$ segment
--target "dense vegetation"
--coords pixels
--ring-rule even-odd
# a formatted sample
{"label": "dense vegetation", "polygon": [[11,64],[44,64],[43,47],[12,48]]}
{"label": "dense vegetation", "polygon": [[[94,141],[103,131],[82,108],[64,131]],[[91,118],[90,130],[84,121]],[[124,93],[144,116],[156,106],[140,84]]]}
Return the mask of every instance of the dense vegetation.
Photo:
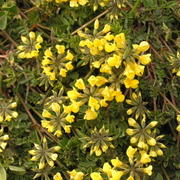
{"label": "dense vegetation", "polygon": [[180,30],[180,2],[173,0],[15,0],[0,0],[0,149],[0,180],[29,180],[33,179],[56,180],[142,180],[176,180],[180,179]]}

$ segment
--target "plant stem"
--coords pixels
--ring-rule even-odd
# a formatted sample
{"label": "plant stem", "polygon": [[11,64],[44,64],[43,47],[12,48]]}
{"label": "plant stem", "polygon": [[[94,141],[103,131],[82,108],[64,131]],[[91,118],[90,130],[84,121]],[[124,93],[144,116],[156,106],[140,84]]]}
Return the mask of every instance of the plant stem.
{"label": "plant stem", "polygon": [[86,27],[90,24],[92,23],[97,19],[103,16],[110,11],[111,7],[107,9],[103,12],[94,18],[92,19],[88,22],[83,25],[71,33],[71,35],[74,35],[79,31]]}

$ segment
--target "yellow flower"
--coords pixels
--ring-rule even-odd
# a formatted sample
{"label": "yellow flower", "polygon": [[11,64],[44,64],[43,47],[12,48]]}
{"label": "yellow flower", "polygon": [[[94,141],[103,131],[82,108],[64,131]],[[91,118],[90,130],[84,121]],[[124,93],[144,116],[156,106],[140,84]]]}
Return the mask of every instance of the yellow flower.
{"label": "yellow flower", "polygon": [[134,88],[134,89],[138,87],[139,81],[135,79],[131,79],[127,78],[124,80],[124,84],[126,88]]}
{"label": "yellow flower", "polygon": [[42,113],[42,116],[45,118],[51,118],[52,116],[50,112],[49,114],[49,110],[48,112],[45,108]]}
{"label": "yellow flower", "polygon": [[111,26],[107,24],[106,24],[103,29],[102,32],[103,34],[104,32],[104,34],[109,32],[111,30]]}
{"label": "yellow flower", "polygon": [[109,163],[105,162],[107,163],[104,163],[103,168],[103,172],[107,174],[109,178],[110,177],[112,176],[112,168]]}
{"label": "yellow flower", "polygon": [[74,57],[72,53],[71,53],[68,49],[67,54],[65,58],[66,60],[70,60],[71,61]]}
{"label": "yellow flower", "polygon": [[[95,146],[94,149],[94,153],[95,151],[96,156],[101,156],[102,152],[102,151],[99,147]],[[91,153],[90,152],[90,154],[91,154]]]}
{"label": "yellow flower", "polygon": [[82,180],[84,176],[84,173],[82,172],[78,172],[75,170],[71,170],[73,171],[68,171],[68,173],[70,176],[70,180]]}
{"label": "yellow flower", "polygon": [[100,107],[98,100],[97,100],[93,97],[90,96],[88,103],[88,106],[90,106],[92,110],[98,110]]}
{"label": "yellow flower", "polygon": [[112,43],[106,43],[104,49],[105,47],[105,51],[109,53],[115,51],[116,49],[116,45]]}
{"label": "yellow flower", "polygon": [[56,72],[50,72],[49,75],[50,80],[53,80],[51,81],[56,80],[55,73]]}
{"label": "yellow flower", "polygon": [[101,99],[103,100],[100,100],[100,103],[101,107],[107,107],[109,105],[107,104],[105,99]]}
{"label": "yellow flower", "polygon": [[116,159],[112,159],[111,161],[112,165],[116,168],[120,168],[123,164],[119,159],[117,156]]}
{"label": "yellow flower", "polygon": [[102,64],[100,70],[100,72],[110,74],[112,74],[111,67],[107,64]]}
{"label": "yellow flower", "polygon": [[95,86],[97,82],[97,78],[93,75],[91,75],[88,79],[89,84],[93,87],[94,86]]}
{"label": "yellow flower", "polygon": [[180,122],[180,115],[177,115],[177,121]]}
{"label": "yellow flower", "polygon": [[60,76],[65,77],[66,77],[67,71],[66,69],[62,68],[60,70],[60,74],[59,72]]}
{"label": "yellow flower", "polygon": [[146,164],[152,161],[151,160],[151,159],[149,155],[144,151],[140,151],[141,157],[140,161],[142,164]]}
{"label": "yellow flower", "polygon": [[85,89],[85,85],[82,79],[78,79],[77,81],[76,79],[75,87],[76,87],[81,90]]}
{"label": "yellow flower", "polygon": [[40,53],[36,50],[32,50],[31,53],[31,57],[37,57],[39,54]]}
{"label": "yellow flower", "polygon": [[92,66],[96,68],[99,68],[101,64],[99,61],[94,61],[93,63],[92,61]]}
{"label": "yellow flower", "polygon": [[108,82],[108,80],[102,76],[96,76],[97,81],[96,82],[96,86],[99,87],[103,85],[107,82]]}
{"label": "yellow flower", "polygon": [[[62,136],[62,131],[60,130],[56,130],[54,134],[54,135],[58,137]],[[54,131],[53,129],[52,133]]]}
{"label": "yellow flower", "polygon": [[121,66],[122,59],[122,55],[119,55],[113,54],[113,57],[108,58],[107,62],[109,66],[113,67],[114,66],[117,68],[119,68],[120,64]]}
{"label": "yellow flower", "polygon": [[70,123],[74,122],[74,120],[75,116],[73,115],[68,114],[66,117],[66,121]]}
{"label": "yellow flower", "polygon": [[57,45],[55,46],[58,51],[59,54],[64,54],[65,50],[65,46],[63,45]]}
{"label": "yellow flower", "polygon": [[84,119],[88,120],[92,120],[96,119],[98,115],[97,112],[94,111],[90,109],[87,109],[85,113]]}
{"label": "yellow flower", "polygon": [[119,48],[125,48],[126,47],[126,43],[125,34],[123,33],[119,33],[121,34],[116,35],[114,39],[115,43],[116,41],[116,46]]}
{"label": "yellow flower", "polygon": [[41,64],[44,66],[52,63],[51,60],[47,59],[49,58],[45,58],[43,59]]}
{"label": "yellow flower", "polygon": [[136,154],[137,148],[133,148],[132,146],[129,146],[126,152],[126,153],[129,158],[129,159],[133,159],[135,152]]}
{"label": "yellow flower", "polygon": [[25,46],[21,45],[20,45],[16,47],[18,48],[17,49],[21,51],[25,50]]}
{"label": "yellow flower", "polygon": [[150,46],[148,42],[146,41],[142,41],[139,45],[137,44],[133,44],[133,49],[135,50],[136,54],[138,54],[142,52],[144,52],[148,50]]}
{"label": "yellow flower", "polygon": [[[42,43],[43,41],[43,39],[41,35],[38,35],[36,41],[38,43]],[[39,48],[38,47],[38,49],[39,49]]]}
{"label": "yellow flower", "polygon": [[65,63],[67,64],[65,65],[67,70],[72,70],[73,68],[73,66],[71,62],[67,62],[69,63]]}
{"label": "yellow flower", "polygon": [[52,57],[53,56],[52,52],[50,48],[46,49],[44,53],[46,57]]}
{"label": "yellow flower", "polygon": [[110,101],[112,101],[114,97],[114,93],[113,89],[106,86],[102,91],[101,93],[105,100]]}
{"label": "yellow flower", "polygon": [[41,48],[41,47],[40,43],[36,43],[35,46],[36,51],[37,50]]}
{"label": "yellow flower", "polygon": [[176,128],[177,131],[180,132],[180,126],[179,124]]}
{"label": "yellow flower", "polygon": [[71,125],[67,125],[63,127],[65,128],[64,129],[66,133],[70,133],[71,131]]}
{"label": "yellow flower", "polygon": [[135,75],[140,76],[142,76],[144,72],[144,66],[140,65],[135,62],[128,62],[126,65],[124,73],[125,76],[126,74],[127,78],[132,79],[134,79]]}
{"label": "yellow flower", "polygon": [[74,88],[72,88],[74,89],[69,91],[68,90],[67,95],[70,99],[71,100],[75,100],[82,95]]}
{"label": "yellow flower", "polygon": [[141,64],[145,65],[150,63],[151,61],[151,57],[150,59],[151,54],[145,54],[147,55],[142,55],[138,57],[139,60]]}
{"label": "yellow flower", "polygon": [[80,107],[82,104],[81,102],[72,101],[72,104],[70,106],[70,110],[75,113],[77,113],[78,112]]}
{"label": "yellow flower", "polygon": [[96,172],[94,172],[90,174],[90,176],[92,180],[103,180],[102,175],[101,177],[100,173]]}
{"label": "yellow flower", "polygon": [[153,169],[152,165],[147,166],[149,167],[143,168],[143,172],[149,175],[150,177],[152,174],[152,169]]}
{"label": "yellow flower", "polygon": [[109,41],[113,40],[114,38],[114,34],[113,36],[110,32],[104,36],[105,39]]}
{"label": "yellow flower", "polygon": [[51,106],[52,110],[57,113],[61,112],[60,111],[60,105],[57,103],[52,103]]}
{"label": "yellow flower", "polygon": [[63,179],[60,173],[59,172],[57,173],[53,176],[53,180],[63,180]]}
{"label": "yellow flower", "polygon": [[[40,161],[39,165],[39,169],[43,169],[45,166],[45,162],[43,160],[42,162]],[[31,158],[31,160],[32,160],[32,159]]]}
{"label": "yellow flower", "polygon": [[114,95],[116,100],[116,102],[123,102],[125,98],[125,97],[122,93],[121,91],[114,91]]}
{"label": "yellow flower", "polygon": [[25,58],[25,54],[26,53],[22,52],[18,54],[18,58],[22,58],[21,59]]}
{"label": "yellow flower", "polygon": [[90,50],[90,52],[93,56],[99,54],[99,51],[97,47],[92,47]]}
{"label": "yellow flower", "polygon": [[112,180],[120,180],[121,178],[124,174],[124,172],[122,171],[112,170],[112,178],[109,179]]}
{"label": "yellow flower", "polygon": [[132,176],[130,176],[126,179],[129,180],[134,180],[134,177]]}

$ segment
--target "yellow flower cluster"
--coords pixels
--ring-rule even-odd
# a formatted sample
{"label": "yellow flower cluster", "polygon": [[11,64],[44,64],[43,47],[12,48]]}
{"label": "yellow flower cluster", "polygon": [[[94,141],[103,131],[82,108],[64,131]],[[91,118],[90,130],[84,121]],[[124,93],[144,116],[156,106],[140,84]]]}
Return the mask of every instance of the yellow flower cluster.
{"label": "yellow flower cluster", "polygon": [[177,115],[177,119],[178,125],[176,129],[179,133],[180,131],[180,115]]}
{"label": "yellow flower cluster", "polygon": [[126,103],[133,106],[133,107],[127,110],[127,114],[133,116],[131,115],[135,115],[135,119],[139,119],[137,118],[141,117],[145,118],[148,111],[145,106],[148,103],[144,102],[143,103],[142,97],[140,92],[134,93],[136,92],[133,92],[130,97],[130,99],[126,99]]}
{"label": "yellow flower cluster", "polygon": [[84,176],[84,173],[82,172],[78,172],[75,170],[71,170],[73,171],[68,171],[69,177],[70,175],[70,180],[82,180]]}
{"label": "yellow flower cluster", "polygon": [[176,75],[180,77],[180,50],[179,52],[178,50],[176,55],[173,54],[168,57],[168,59],[170,62],[173,69],[172,68],[172,73],[176,73]]}
{"label": "yellow flower cluster", "polygon": [[60,137],[62,134],[62,130],[63,128],[66,133],[70,133],[71,131],[71,126],[70,124],[75,121],[74,120],[75,116],[70,114],[71,113],[66,113],[61,106],[57,103],[52,103],[49,110],[45,109],[43,111],[42,115],[45,119],[46,118],[50,120],[41,120],[42,127],[47,128],[48,132],[52,133],[53,131],[55,136]]}
{"label": "yellow flower cluster", "polygon": [[[146,174],[150,176],[152,175],[152,165],[146,165],[150,162],[151,162],[150,156],[144,151],[138,151],[137,148],[133,148],[132,146],[129,146],[126,152],[127,155],[129,160],[129,164],[123,163],[117,156],[116,158],[111,160],[111,166],[108,162],[104,163],[102,170],[103,174],[107,174],[106,175],[109,180],[119,180],[124,176],[130,176],[126,179],[129,180],[140,179],[140,174]],[[103,180],[103,178],[99,172],[94,172],[90,174],[91,179],[94,180]]]}
{"label": "yellow flower cluster", "polygon": [[77,32],[79,36],[85,40],[81,40],[79,46],[81,47],[81,51],[86,55],[84,57],[85,63],[88,63],[87,60],[88,59],[91,67],[99,69],[100,72],[113,76],[118,69],[121,74],[119,78],[121,79],[121,84],[124,84],[126,88],[138,88],[139,81],[134,77],[138,76],[142,76],[144,72],[144,67],[151,62],[151,57],[150,59],[151,54],[144,54],[149,49],[149,45],[147,41],[143,41],[139,44],[133,44],[133,48],[129,49],[124,32],[116,35],[111,34],[110,29],[111,31],[111,26],[107,24],[104,27],[100,32],[98,32],[99,26],[99,22],[97,19],[94,24],[94,35],[87,34],[81,31]]}
{"label": "yellow flower cluster", "polygon": [[45,137],[44,136],[42,143],[42,145],[41,145],[34,143],[34,149],[28,151],[33,157],[32,156],[31,161],[39,161],[39,169],[44,169],[47,165],[47,164],[51,167],[55,166],[54,165],[54,160],[55,162],[58,156],[58,154],[54,152],[58,152],[60,150],[60,146],[56,146],[49,148],[48,147],[47,141]]}
{"label": "yellow flower cluster", "polygon": [[66,2],[69,2],[70,7],[78,7],[79,5],[83,6],[87,4],[88,2],[88,0],[45,0],[48,2],[53,2],[53,1],[59,4]]}
{"label": "yellow flower cluster", "polygon": [[63,45],[57,45],[55,46],[57,54],[56,52],[56,54],[52,52],[51,48],[46,49],[44,53],[44,56],[42,62],[43,73],[45,73],[49,78],[49,79],[53,81],[57,79],[58,76],[65,77],[66,77],[67,72],[73,69],[72,61],[74,57],[72,53],[68,50],[66,53],[65,48],[65,46]]}
{"label": "yellow flower cluster", "polygon": [[41,35],[38,35],[34,32],[30,32],[28,36],[29,37],[23,36],[21,36],[21,40],[23,44],[18,46],[17,48],[18,50],[18,57],[23,59],[25,58],[29,59],[30,58],[37,57],[39,54],[39,49],[41,48],[41,44],[43,41],[43,37],[42,39]]}
{"label": "yellow flower cluster", "polygon": [[164,136],[159,136],[155,137],[155,129],[153,132],[152,130],[158,123],[157,121],[153,121],[146,125],[146,123],[145,119],[141,120],[141,125],[136,122],[133,118],[129,118],[128,121],[129,126],[134,127],[132,128],[128,128],[126,131],[126,132],[131,138],[130,140],[131,144],[135,145],[139,148],[144,150],[143,151],[147,152],[149,151],[150,156],[154,157],[163,155],[163,150],[162,152],[161,148],[165,148],[167,147],[163,144],[157,141],[163,137]]}
{"label": "yellow flower cluster", "polygon": [[75,108],[71,105],[68,107],[70,111],[77,112],[79,111],[79,107],[85,104],[88,104],[88,106],[85,112],[85,114],[84,119],[88,120],[92,120],[97,118],[98,114],[97,112],[101,106],[103,107],[107,106],[106,104],[101,97],[100,87],[99,89],[99,87],[106,83],[107,80],[103,77],[99,76],[94,78],[96,79],[94,82],[94,84],[92,84],[92,81],[88,80],[89,84],[89,85],[86,86],[83,80],[84,79],[80,79],[76,80],[75,87],[71,90],[67,92],[67,96],[69,97],[71,102],[75,105],[76,104],[77,111],[74,111],[73,108]]}
{"label": "yellow flower cluster", "polygon": [[0,99],[0,123],[4,121],[10,121],[14,118],[17,118],[18,117],[18,113],[16,111],[12,110],[17,107],[17,103],[16,102],[12,102],[12,100],[6,101],[2,99]]}
{"label": "yellow flower cluster", "polygon": [[101,88],[108,80],[102,76],[97,76],[91,75],[88,79],[88,85],[85,85],[85,84],[84,80],[80,78],[81,79],[76,80],[75,87],[72,88],[74,89],[69,91],[68,90],[67,95],[72,103],[71,105],[66,107],[67,111],[69,108],[69,112],[73,112],[76,113],[79,111],[79,107],[85,104],[89,105],[88,106],[85,112],[85,114],[84,119],[88,120],[92,120],[97,118],[100,107],[107,107],[108,105],[106,101],[111,101],[115,98],[117,102],[121,102],[124,101],[124,96],[120,90],[115,90],[111,87],[106,86]]}
{"label": "yellow flower cluster", "polygon": [[3,152],[3,151],[6,147],[7,146],[7,142],[5,141],[9,140],[9,135],[5,134],[4,136],[3,134],[4,130],[2,127],[0,130],[0,153]]}
{"label": "yellow flower cluster", "polygon": [[[77,172],[75,169],[71,171],[68,171],[69,177],[70,175],[70,180],[83,180],[84,174],[83,172]],[[53,180],[63,180],[63,179],[60,173],[59,172],[57,173],[53,176]]]}
{"label": "yellow flower cluster", "polygon": [[92,137],[83,137],[82,139],[86,140],[88,142],[82,147],[85,148],[90,147],[90,154],[91,156],[94,152],[96,155],[96,156],[100,156],[102,153],[107,151],[109,147],[112,148],[114,148],[113,144],[110,142],[114,139],[113,138],[109,136],[109,132],[108,128],[107,131],[104,126],[98,131],[96,127],[95,127],[93,131],[92,129],[91,136]]}
{"label": "yellow flower cluster", "polygon": [[95,12],[98,8],[98,6],[99,6],[103,7],[108,5],[111,1],[112,0],[93,0],[95,1],[91,3],[93,3],[93,9]]}

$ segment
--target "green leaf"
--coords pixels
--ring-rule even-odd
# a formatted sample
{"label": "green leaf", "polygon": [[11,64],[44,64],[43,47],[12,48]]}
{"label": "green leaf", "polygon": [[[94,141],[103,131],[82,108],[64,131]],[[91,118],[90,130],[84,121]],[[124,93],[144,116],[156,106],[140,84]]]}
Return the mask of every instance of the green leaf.
{"label": "green leaf", "polygon": [[153,7],[154,5],[154,1],[152,0],[144,0],[143,3],[145,7]]}
{"label": "green leaf", "polygon": [[5,10],[4,12],[0,12],[0,29],[3,30],[6,28],[7,24],[7,13]]}
{"label": "green leaf", "polygon": [[14,166],[9,166],[9,168],[11,171],[20,172],[22,173],[23,171],[23,173],[27,171],[24,169],[25,168]]}
{"label": "green leaf", "polygon": [[4,167],[0,167],[0,180],[7,180],[6,169],[5,171]]}
{"label": "green leaf", "polygon": [[163,178],[161,174],[159,172],[155,178],[155,180],[163,180]]}

